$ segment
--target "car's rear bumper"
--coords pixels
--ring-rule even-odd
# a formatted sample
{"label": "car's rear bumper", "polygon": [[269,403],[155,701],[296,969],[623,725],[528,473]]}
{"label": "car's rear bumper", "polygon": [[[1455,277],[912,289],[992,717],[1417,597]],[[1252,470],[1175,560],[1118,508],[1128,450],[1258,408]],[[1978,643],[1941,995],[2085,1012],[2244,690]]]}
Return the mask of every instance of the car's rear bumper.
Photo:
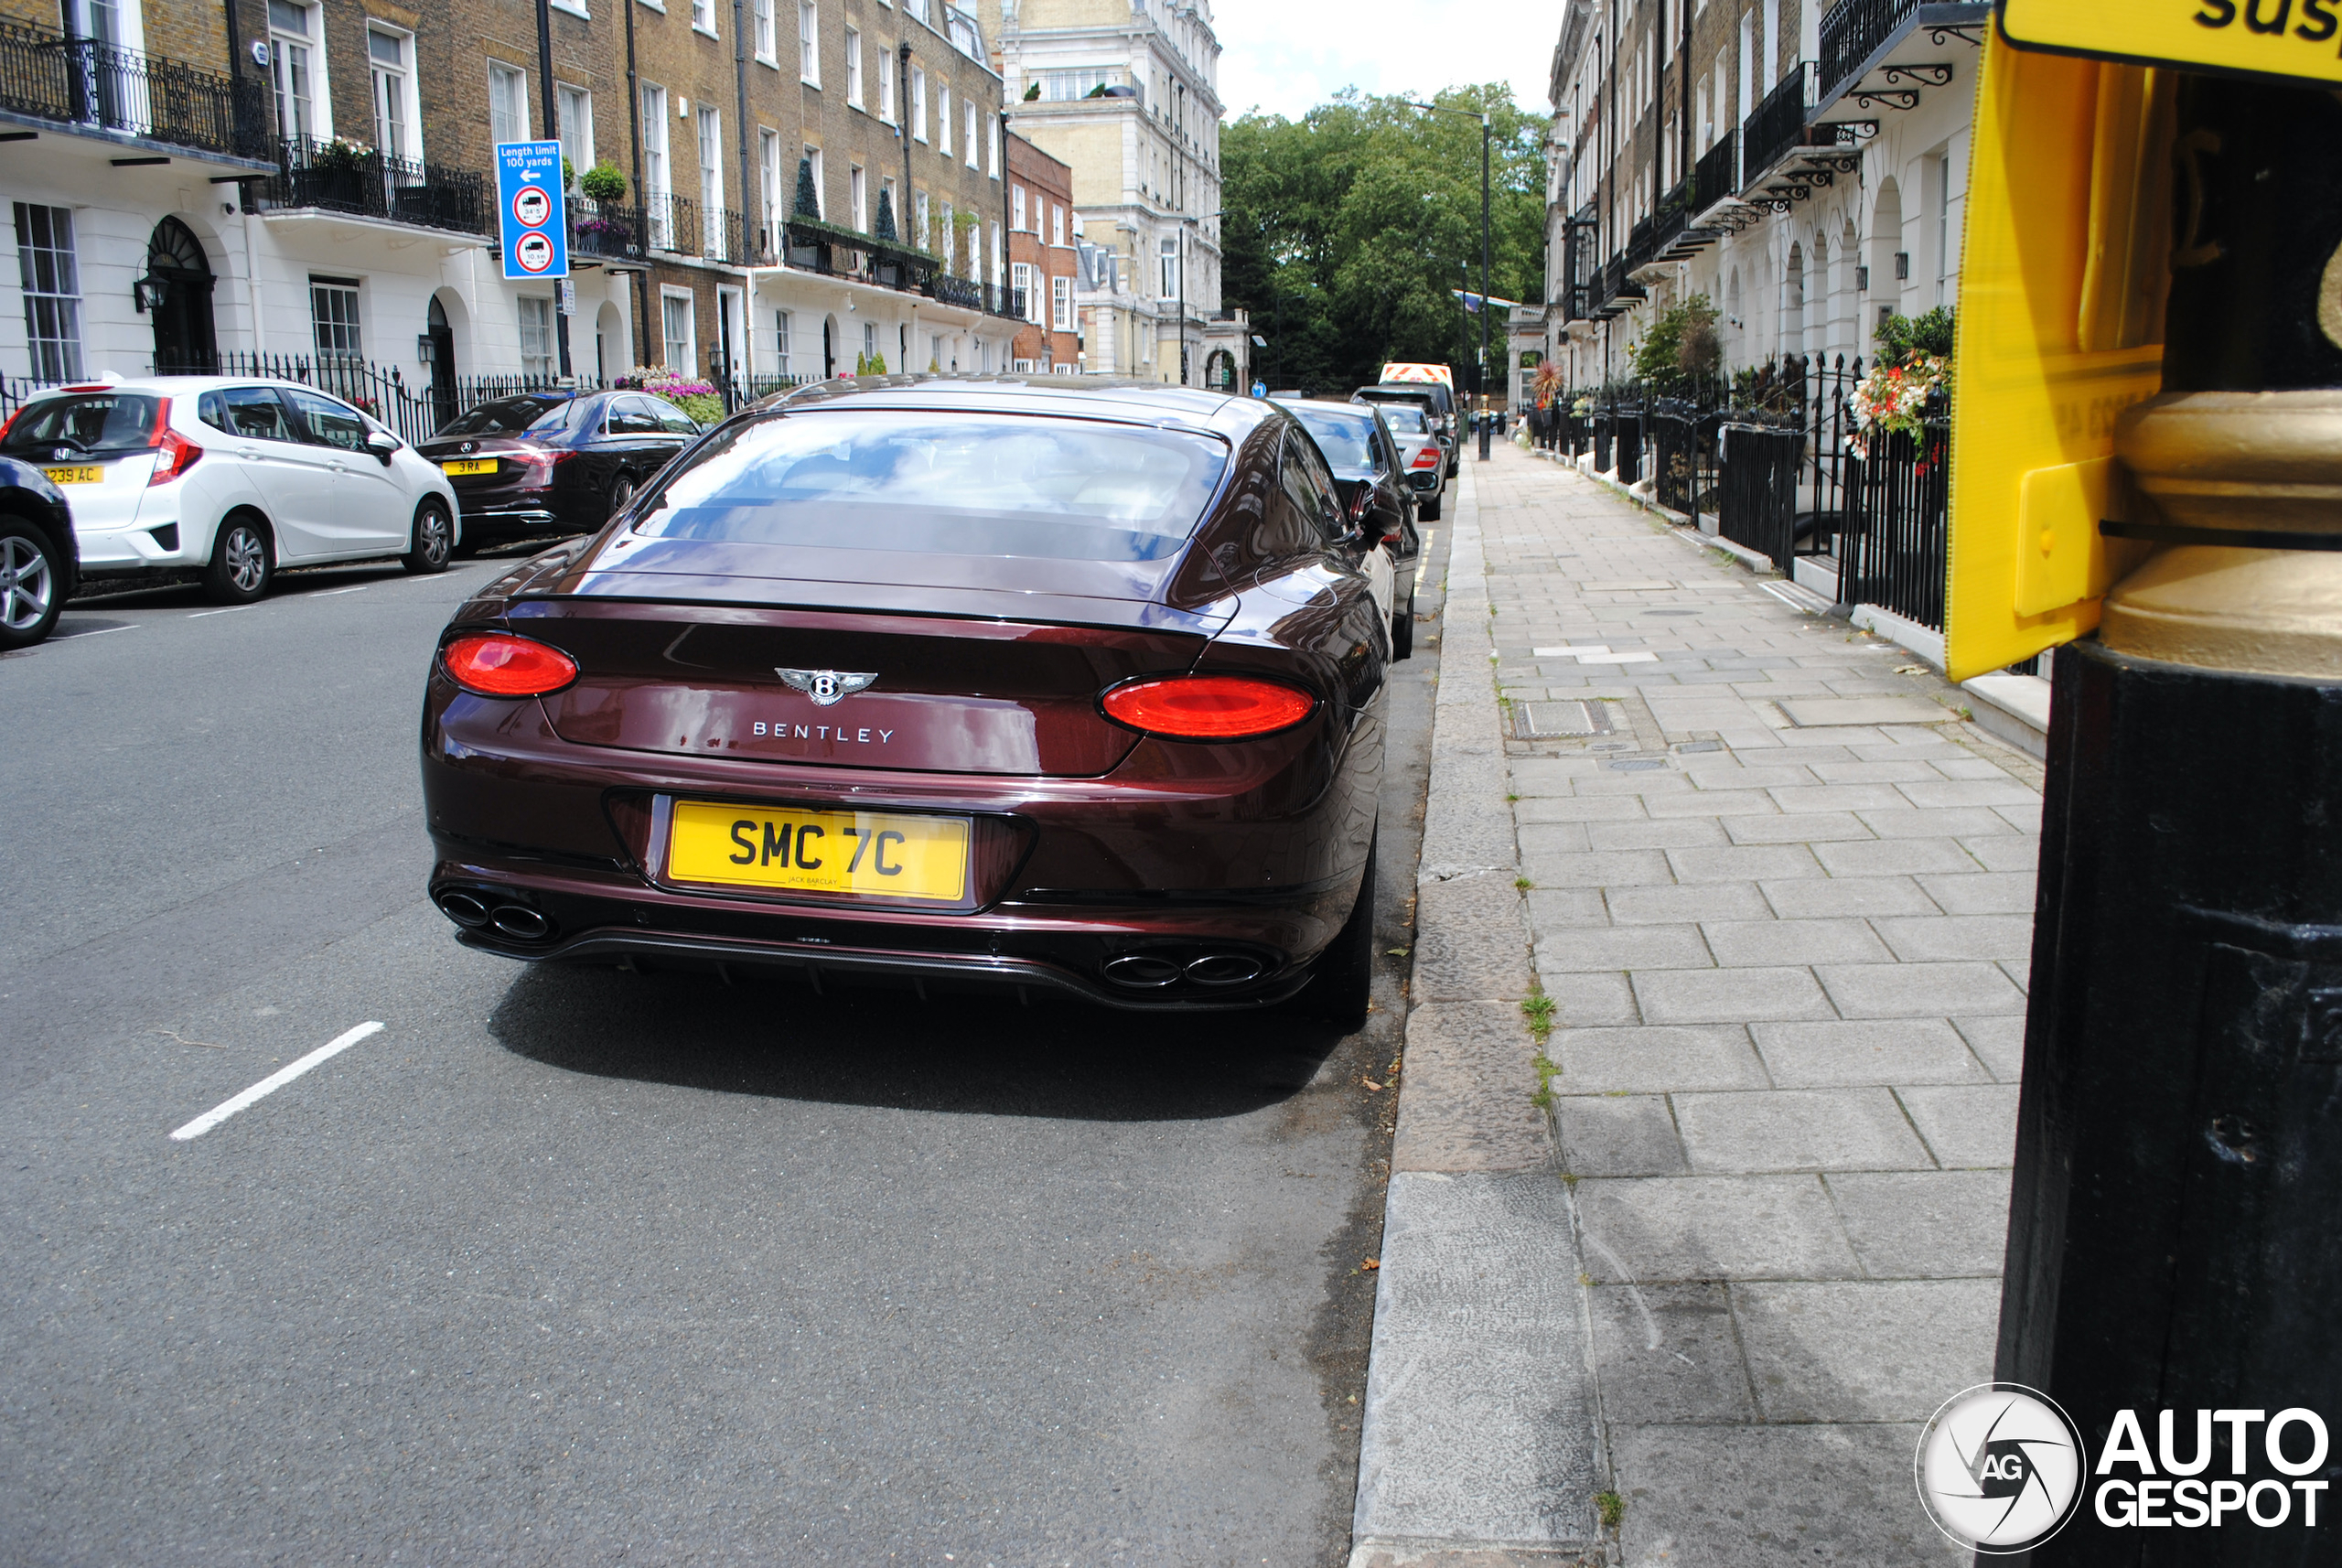
{"label": "car's rear bumper", "polygon": [[[423,770],[428,821],[437,855],[429,889],[471,947],[513,958],[693,967],[754,965],[792,971],[811,980],[890,978],[921,987],[960,981],[1049,989],[1125,1008],[1233,1008],[1266,1005],[1296,993],[1353,907],[1371,835],[1380,714],[1363,716],[1344,747],[1294,742],[1265,758],[1165,755],[1166,743],[1144,742],[1106,778],[995,777],[769,764],[572,744],[553,734],[539,707],[444,698],[437,682],[424,725]],[[676,884],[661,872],[666,852],[655,840],[661,796],[971,817],[971,908],[941,908]],[[1214,957],[1248,960],[1251,972],[1223,984],[1188,976],[1192,966]],[[1168,961],[1180,978],[1140,984],[1121,959]],[[504,930],[484,918],[510,906],[517,912]]]}

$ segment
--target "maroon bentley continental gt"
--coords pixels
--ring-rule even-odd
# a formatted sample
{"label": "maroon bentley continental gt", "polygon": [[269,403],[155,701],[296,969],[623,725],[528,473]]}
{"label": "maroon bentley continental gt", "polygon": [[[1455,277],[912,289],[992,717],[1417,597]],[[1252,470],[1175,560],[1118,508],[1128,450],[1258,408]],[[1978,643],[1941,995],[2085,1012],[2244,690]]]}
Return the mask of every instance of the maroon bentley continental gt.
{"label": "maroon bentley continental gt", "polygon": [[456,611],[429,675],[421,739],[435,901],[469,946],[511,957],[664,968],[790,969],[819,988],[876,980],[928,992],[971,981],[1153,1010],[1297,1004],[1355,1027],[1367,1008],[1391,576],[1385,541],[1345,509],[1312,437],[1275,403],[1155,385],[1015,379],[875,378],[823,383],[735,416],[690,449],[595,535],[517,566]]}

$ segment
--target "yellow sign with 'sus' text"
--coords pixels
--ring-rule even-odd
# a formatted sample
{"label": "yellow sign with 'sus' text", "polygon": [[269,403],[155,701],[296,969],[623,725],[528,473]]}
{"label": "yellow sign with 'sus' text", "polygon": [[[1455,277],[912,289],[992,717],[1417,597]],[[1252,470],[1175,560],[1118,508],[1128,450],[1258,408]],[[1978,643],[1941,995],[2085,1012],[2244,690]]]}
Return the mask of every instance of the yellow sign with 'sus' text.
{"label": "yellow sign with 'sus' text", "polygon": [[2342,0],[1999,0],[2001,30],[2016,46],[2125,62],[2323,81],[2342,81]]}

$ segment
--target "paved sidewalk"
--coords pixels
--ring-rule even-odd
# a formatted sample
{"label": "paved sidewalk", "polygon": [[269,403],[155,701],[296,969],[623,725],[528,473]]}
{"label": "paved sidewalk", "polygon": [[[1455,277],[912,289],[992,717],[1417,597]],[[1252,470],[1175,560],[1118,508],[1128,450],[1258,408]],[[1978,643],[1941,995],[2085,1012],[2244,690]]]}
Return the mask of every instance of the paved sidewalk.
{"label": "paved sidewalk", "polygon": [[[1448,769],[1451,686],[1469,680],[1465,625],[1487,617],[1499,688],[1485,722],[1499,727],[1535,979],[1553,1003],[1551,1165],[1532,1170],[1510,1097],[1534,1090],[1496,1008],[1470,1015],[1424,992],[1425,961],[1440,953],[1443,904],[1426,881],[1392,1204],[1395,1223],[1414,1131],[1444,1124],[1451,1165],[1461,1116],[1521,1181],[1555,1181],[1574,1206],[1598,1441],[1555,1488],[1606,1474],[1626,1505],[1612,1552],[1627,1564],[1899,1563],[1958,1559],[1918,1510],[1909,1475],[1918,1426],[1950,1393],[1990,1376],[2013,1144],[2039,811],[2038,765],[1958,719],[1959,693],[1899,649],[1799,608],[1601,486],[1501,446],[1458,513],[1456,550],[1485,558],[1484,589],[1452,570],[1432,804],[1491,788],[1488,768]],[[1485,923],[1474,929],[1487,999],[1502,988],[1504,955]],[[1477,1091],[1442,1060],[1478,1040]],[[1459,1321],[1452,1328],[1480,1343],[1504,1332]],[[1388,1396],[1379,1322],[1374,1398]]]}

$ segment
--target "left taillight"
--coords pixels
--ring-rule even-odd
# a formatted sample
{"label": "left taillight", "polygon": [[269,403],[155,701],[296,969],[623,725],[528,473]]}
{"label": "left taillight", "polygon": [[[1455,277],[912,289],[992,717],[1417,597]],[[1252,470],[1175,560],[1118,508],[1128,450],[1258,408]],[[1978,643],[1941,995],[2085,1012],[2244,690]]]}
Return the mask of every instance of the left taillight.
{"label": "left taillight", "polygon": [[467,635],[452,639],[440,651],[441,669],[460,687],[476,694],[504,698],[541,696],[563,690],[578,677],[579,665],[564,652],[540,641],[502,633]]}
{"label": "left taillight", "polygon": [[168,423],[171,399],[159,399],[155,425],[149,440],[158,452],[156,464],[149,478],[150,487],[171,482],[183,476],[203,455],[203,449],[172,428]]}

